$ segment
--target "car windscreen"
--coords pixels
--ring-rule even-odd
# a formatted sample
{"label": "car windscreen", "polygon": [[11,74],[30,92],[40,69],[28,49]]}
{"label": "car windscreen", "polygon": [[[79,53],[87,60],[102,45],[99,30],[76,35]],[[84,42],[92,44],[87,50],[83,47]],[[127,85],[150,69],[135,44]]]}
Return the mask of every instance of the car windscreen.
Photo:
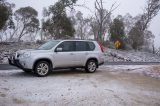
{"label": "car windscreen", "polygon": [[39,47],[38,50],[50,50],[51,49],[59,43],[61,41],[51,41],[47,42]]}

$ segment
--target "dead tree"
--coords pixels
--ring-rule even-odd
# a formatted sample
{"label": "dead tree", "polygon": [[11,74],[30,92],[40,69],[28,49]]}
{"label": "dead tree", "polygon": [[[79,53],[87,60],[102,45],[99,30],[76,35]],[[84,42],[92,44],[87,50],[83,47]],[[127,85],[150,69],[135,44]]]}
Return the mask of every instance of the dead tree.
{"label": "dead tree", "polygon": [[147,5],[144,10],[144,13],[141,17],[142,27],[142,31],[145,31],[148,27],[148,26],[151,21],[158,13],[160,9],[160,0],[148,0],[147,3]]}
{"label": "dead tree", "polygon": [[97,39],[101,42],[103,42],[103,37],[102,36],[104,33],[106,29],[106,28],[107,23],[109,27],[109,21],[108,23],[109,20],[108,19],[112,13],[118,6],[116,6],[116,2],[113,4],[112,5],[110,9],[110,10],[107,11],[104,7],[103,4],[103,0],[96,0],[95,3],[95,8],[96,10],[95,15],[95,19],[98,25],[98,34],[96,39]]}

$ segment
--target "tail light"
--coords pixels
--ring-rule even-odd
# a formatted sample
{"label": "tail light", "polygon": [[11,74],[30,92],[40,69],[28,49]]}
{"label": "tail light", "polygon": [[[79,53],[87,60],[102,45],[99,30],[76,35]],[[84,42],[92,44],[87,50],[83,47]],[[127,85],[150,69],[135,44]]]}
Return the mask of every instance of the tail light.
{"label": "tail light", "polygon": [[101,52],[105,52],[104,51],[103,45],[99,42],[97,41],[98,44],[101,50]]}

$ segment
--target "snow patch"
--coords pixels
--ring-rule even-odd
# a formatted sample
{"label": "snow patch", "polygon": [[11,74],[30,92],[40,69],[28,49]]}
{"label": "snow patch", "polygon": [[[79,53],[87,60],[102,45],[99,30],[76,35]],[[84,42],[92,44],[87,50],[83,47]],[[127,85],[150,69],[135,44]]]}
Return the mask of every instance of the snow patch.
{"label": "snow patch", "polygon": [[106,48],[105,53],[106,58],[105,60],[109,62],[117,62],[121,61],[126,62],[160,62],[160,56],[158,56],[154,54],[151,53],[138,51],[136,52],[132,50],[127,51],[125,50],[118,50]]}

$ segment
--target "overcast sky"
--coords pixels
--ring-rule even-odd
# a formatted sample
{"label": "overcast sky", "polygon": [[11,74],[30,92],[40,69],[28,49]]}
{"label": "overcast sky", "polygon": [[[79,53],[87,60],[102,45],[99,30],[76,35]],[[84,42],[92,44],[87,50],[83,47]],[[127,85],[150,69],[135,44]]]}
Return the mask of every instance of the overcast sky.
{"label": "overcast sky", "polygon": [[[135,16],[139,14],[143,13],[143,9],[147,0],[104,0],[104,6],[106,9],[110,9],[111,5],[115,2],[117,2],[117,4],[120,4],[118,8],[114,11],[113,15],[116,16],[120,14],[121,15],[126,15],[124,14],[129,13],[133,16]],[[52,5],[58,0],[6,0],[11,3],[15,3],[16,4],[16,8],[14,9],[17,9],[21,7],[30,6],[37,10],[39,13],[39,18],[43,17],[42,16],[42,13],[43,7],[49,7],[47,6]],[[153,33],[156,37],[155,39],[155,43],[158,47],[160,44],[160,11],[159,13],[152,21],[149,28]],[[78,0],[77,4],[84,4],[92,10],[93,12],[90,11],[84,8],[77,7],[76,10],[82,11],[84,15],[85,16],[89,16],[93,15],[94,9],[94,1],[96,0]]]}

